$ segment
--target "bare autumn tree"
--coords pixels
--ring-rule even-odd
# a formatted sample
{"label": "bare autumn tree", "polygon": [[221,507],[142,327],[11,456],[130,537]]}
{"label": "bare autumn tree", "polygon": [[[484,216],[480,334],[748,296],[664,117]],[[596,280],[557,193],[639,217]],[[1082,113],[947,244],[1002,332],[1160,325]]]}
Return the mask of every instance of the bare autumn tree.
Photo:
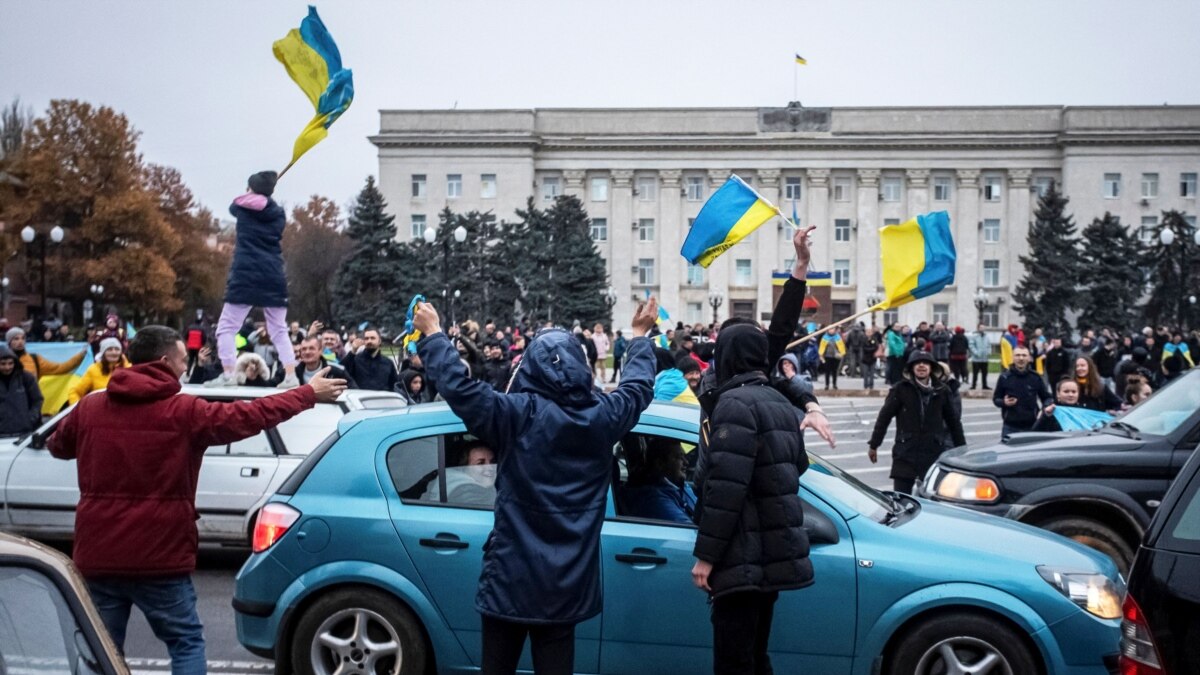
{"label": "bare autumn tree", "polygon": [[304,324],[314,319],[320,319],[331,325],[335,307],[334,283],[338,271],[351,251],[352,241],[344,234],[339,207],[330,199],[314,194],[305,205],[294,208],[286,227],[282,243],[284,260],[288,272],[289,316]]}

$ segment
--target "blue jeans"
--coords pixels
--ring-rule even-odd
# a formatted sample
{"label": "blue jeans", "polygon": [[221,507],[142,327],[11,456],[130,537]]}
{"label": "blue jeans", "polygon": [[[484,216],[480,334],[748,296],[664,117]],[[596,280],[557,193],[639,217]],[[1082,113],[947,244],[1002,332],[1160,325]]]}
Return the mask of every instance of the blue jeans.
{"label": "blue jeans", "polygon": [[206,671],[205,645],[202,626],[196,608],[196,595],[190,575],[184,577],[87,580],[89,591],[105,625],[118,648],[123,652],[127,626],[132,606],[136,605],[142,612],[157,638],[166,644],[171,659],[172,675],[204,675]]}

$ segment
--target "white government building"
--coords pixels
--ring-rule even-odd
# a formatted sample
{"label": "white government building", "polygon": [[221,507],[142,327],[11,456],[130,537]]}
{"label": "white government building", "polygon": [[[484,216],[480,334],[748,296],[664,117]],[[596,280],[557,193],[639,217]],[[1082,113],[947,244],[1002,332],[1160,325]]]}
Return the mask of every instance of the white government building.
{"label": "white government building", "polygon": [[378,148],[380,185],[403,238],[420,237],[425,227],[436,227],[441,209],[489,211],[510,222],[531,194],[545,207],[559,194],[578,195],[593,220],[593,238],[606,263],[616,298],[614,317],[620,322],[649,288],[676,319],[692,322],[712,320],[711,295],[721,296],[720,319],[732,314],[763,319],[772,311],[772,271],[791,269],[791,232],[780,222],[769,222],[706,269],[689,266],[679,253],[690,223],[710,195],[734,172],[790,216],[794,207],[802,225],[816,224],[812,270],[832,272],[831,305],[834,319],[865,308],[881,288],[878,227],[930,211],[948,210],[958,254],[957,282],[937,295],[899,308],[899,321],[939,320],[972,328],[978,317],[975,301],[981,287],[989,296],[984,321],[994,327],[1020,321],[1010,296],[1024,271],[1017,257],[1027,251],[1026,236],[1039,193],[1055,181],[1071,201],[1068,208],[1080,228],[1107,210],[1137,229],[1155,227],[1163,210],[1177,209],[1195,215],[1200,153],[1200,106],[1074,107],[807,108],[794,103],[782,108],[674,108],[487,110],[382,110],[379,134],[369,138]]}

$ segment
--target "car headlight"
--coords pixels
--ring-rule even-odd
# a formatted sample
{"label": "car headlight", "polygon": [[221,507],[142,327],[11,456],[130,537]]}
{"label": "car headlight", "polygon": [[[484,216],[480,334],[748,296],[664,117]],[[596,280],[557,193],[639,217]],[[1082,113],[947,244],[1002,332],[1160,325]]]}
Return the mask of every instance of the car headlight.
{"label": "car headlight", "polygon": [[1115,581],[1100,573],[1069,572],[1046,566],[1038,566],[1037,570],[1040,576],[1072,602],[1089,613],[1103,619],[1116,619],[1122,616],[1121,606],[1124,587],[1121,581]]}
{"label": "car headlight", "polygon": [[996,503],[1000,498],[1000,491],[998,483],[992,479],[984,477],[973,476],[952,471],[947,471],[936,484],[935,492],[938,497],[954,500],[984,503]]}

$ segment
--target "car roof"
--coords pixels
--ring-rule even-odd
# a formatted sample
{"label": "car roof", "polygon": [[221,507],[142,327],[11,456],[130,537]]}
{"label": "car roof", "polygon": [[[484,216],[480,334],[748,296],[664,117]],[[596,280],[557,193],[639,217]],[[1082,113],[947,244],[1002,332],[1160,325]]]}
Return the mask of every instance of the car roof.
{"label": "car roof", "polygon": [[[192,395],[209,399],[255,399],[282,393],[287,390],[282,390],[272,387],[248,387],[244,386],[224,387],[206,387],[202,385],[187,384],[182,386],[181,393]],[[387,398],[404,399],[400,394],[393,392],[376,390],[356,389],[347,389],[338,400],[348,400],[360,401],[368,399]]]}

